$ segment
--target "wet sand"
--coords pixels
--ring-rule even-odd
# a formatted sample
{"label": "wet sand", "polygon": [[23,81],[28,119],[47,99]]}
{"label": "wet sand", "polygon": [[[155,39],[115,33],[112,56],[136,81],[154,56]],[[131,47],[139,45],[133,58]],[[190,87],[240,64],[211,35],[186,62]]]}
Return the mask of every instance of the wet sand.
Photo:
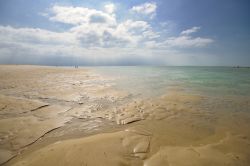
{"label": "wet sand", "polygon": [[113,78],[96,74],[89,69],[81,68],[76,69],[68,67],[15,66],[0,66],[0,163],[4,165],[81,165],[96,166],[100,165],[121,166],[169,166],[237,165],[250,165],[250,97],[228,96],[214,97],[187,92],[181,87],[169,87],[168,91],[161,96],[145,99],[132,95],[128,92],[113,88],[114,83]]}

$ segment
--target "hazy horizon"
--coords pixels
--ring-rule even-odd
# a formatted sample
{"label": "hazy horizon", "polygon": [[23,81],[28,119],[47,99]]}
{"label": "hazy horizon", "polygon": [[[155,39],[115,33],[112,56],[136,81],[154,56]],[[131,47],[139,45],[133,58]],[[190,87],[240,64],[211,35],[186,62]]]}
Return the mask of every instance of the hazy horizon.
{"label": "hazy horizon", "polygon": [[24,66],[37,66],[60,67],[87,67],[85,68],[92,67],[223,67],[228,68],[226,67],[232,68],[230,67],[239,68],[250,68],[250,66],[230,65],[223,65],[225,66],[219,65],[90,65],[92,64],[84,65],[74,65],[76,64],[60,65],[38,64],[13,64],[15,63],[9,64],[3,64],[5,63],[1,64],[0,65],[13,66],[11,65],[16,66],[14,65],[19,66],[17,65]]}

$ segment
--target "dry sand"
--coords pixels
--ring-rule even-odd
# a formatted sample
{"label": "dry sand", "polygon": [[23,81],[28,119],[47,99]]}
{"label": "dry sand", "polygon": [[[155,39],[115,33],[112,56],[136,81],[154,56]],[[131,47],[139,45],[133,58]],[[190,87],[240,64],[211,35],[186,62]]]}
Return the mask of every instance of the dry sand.
{"label": "dry sand", "polygon": [[[104,165],[115,166],[168,166],[246,165],[250,165],[250,112],[250,98],[236,98],[232,97],[214,98],[184,92],[181,87],[171,88],[165,95],[147,100],[131,96],[126,92],[112,88],[113,83],[112,78],[103,77],[85,69],[81,69],[54,67],[26,66],[0,66],[0,163],[7,165],[49,165],[75,165],[100,166]],[[236,107],[238,110],[229,110]]]}

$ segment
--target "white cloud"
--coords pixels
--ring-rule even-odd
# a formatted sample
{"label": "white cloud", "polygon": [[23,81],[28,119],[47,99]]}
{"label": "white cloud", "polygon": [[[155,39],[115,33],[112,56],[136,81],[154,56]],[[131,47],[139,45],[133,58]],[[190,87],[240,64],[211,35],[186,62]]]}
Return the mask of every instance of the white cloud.
{"label": "white cloud", "polygon": [[76,44],[76,41],[74,37],[68,32],[64,32],[58,33],[60,32],[54,32],[42,29],[36,28],[14,28],[10,26],[0,26],[0,37],[1,41],[9,42],[11,43],[12,42],[19,43],[17,42],[24,43],[29,43],[32,45],[39,44],[48,45],[67,44],[71,43],[72,44]]}
{"label": "white cloud", "polygon": [[202,28],[200,27],[192,27],[192,28],[185,30],[181,32],[181,35],[189,35],[196,32]]}
{"label": "white cloud", "polygon": [[108,3],[110,4],[106,4],[104,7],[104,8],[106,12],[111,14],[115,12],[116,8],[116,6],[112,3]]}
{"label": "white cloud", "polygon": [[180,33],[180,36],[167,38],[163,43],[164,46],[177,47],[185,48],[192,47],[203,47],[208,45],[215,41],[212,40],[214,39],[198,37],[192,37],[191,34],[196,32],[202,28],[200,27],[192,27],[192,28],[185,30]]}
{"label": "white cloud", "polygon": [[[63,32],[55,32],[43,29],[35,28],[15,28],[11,26],[0,26],[0,60],[4,62],[17,59],[19,63],[26,60],[32,61],[32,59],[37,62],[44,61],[56,61],[62,57],[65,61],[73,63],[73,59],[79,59],[86,64],[95,63],[103,64],[106,60],[116,63],[124,61],[129,62],[134,60],[138,62],[139,58],[144,63],[148,63],[153,59],[157,58],[157,53],[162,55],[179,52],[183,48],[205,47],[214,41],[210,38],[192,37],[191,34],[199,30],[201,27],[195,27],[181,32],[179,36],[167,37],[161,35],[164,31],[158,28],[157,32],[148,21],[127,19],[121,21],[116,19],[114,6],[104,6],[104,11],[82,7],[62,6],[54,5],[51,10],[53,12],[46,15],[51,21],[69,24],[73,26]],[[153,10],[148,7],[145,12],[148,14],[154,14],[156,7]],[[158,27],[164,26],[166,30],[167,24],[163,24]],[[143,9],[136,8],[139,11]]]}
{"label": "white cloud", "polygon": [[150,26],[147,22],[143,21],[138,21],[128,20],[124,22],[124,24],[127,28],[128,29],[138,29],[142,31],[144,31],[150,27]]}
{"label": "white cloud", "polygon": [[109,47],[122,46],[124,47],[129,46],[129,47],[137,45],[139,41],[143,38],[142,34],[144,31],[146,37],[146,30],[152,33],[149,35],[153,36],[153,33],[148,23],[144,21],[140,21],[126,20],[118,24],[114,13],[115,7],[113,4],[108,4],[104,6],[107,13],[93,9],[81,7],[52,6],[52,14],[55,14],[50,17],[50,21],[55,21],[64,23],[73,24],[73,27],[68,31],[75,36],[82,46],[89,47]]}
{"label": "white cloud", "polygon": [[115,16],[110,14],[111,13],[106,13],[102,11],[98,11],[98,10],[81,7],[63,6],[58,6],[56,5],[52,7],[51,11],[53,15],[50,18],[51,21],[59,22],[69,24],[77,25],[89,23],[100,23],[110,25],[115,25],[116,23],[116,21]]}
{"label": "white cloud", "polygon": [[165,41],[164,42],[164,43],[166,46],[179,47],[185,48],[190,47],[203,47],[208,45],[213,42],[213,40],[209,38],[204,38],[198,37],[194,38],[189,36],[180,36],[178,37],[173,37],[169,38]]}
{"label": "white cloud", "polygon": [[151,3],[147,2],[140,5],[131,7],[131,11],[141,14],[148,15],[151,17],[149,18],[153,18],[156,14],[156,11],[157,7],[156,3],[152,2]]}

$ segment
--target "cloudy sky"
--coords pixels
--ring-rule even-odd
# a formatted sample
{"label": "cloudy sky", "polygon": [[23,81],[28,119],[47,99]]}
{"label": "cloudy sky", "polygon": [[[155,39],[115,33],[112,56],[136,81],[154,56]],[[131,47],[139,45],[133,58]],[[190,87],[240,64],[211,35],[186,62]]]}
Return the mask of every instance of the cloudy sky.
{"label": "cloudy sky", "polygon": [[239,65],[250,66],[250,1],[246,0],[158,0],[153,1],[135,0],[128,0],[124,1],[118,0],[109,1],[93,0],[63,0],[59,1],[53,0],[0,0],[0,63],[5,64],[28,64],[51,65],[167,65]]}

